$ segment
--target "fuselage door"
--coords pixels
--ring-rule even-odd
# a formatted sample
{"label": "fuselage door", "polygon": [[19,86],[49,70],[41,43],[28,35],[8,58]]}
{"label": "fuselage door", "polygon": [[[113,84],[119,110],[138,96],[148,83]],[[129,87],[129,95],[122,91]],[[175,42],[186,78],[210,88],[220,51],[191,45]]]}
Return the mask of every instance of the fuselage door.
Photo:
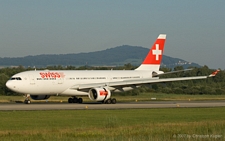
{"label": "fuselage door", "polygon": [[63,78],[59,77],[61,78],[58,78],[58,84],[63,84]]}
{"label": "fuselage door", "polygon": [[31,85],[35,85],[35,80],[34,76],[30,75],[29,74],[30,83]]}

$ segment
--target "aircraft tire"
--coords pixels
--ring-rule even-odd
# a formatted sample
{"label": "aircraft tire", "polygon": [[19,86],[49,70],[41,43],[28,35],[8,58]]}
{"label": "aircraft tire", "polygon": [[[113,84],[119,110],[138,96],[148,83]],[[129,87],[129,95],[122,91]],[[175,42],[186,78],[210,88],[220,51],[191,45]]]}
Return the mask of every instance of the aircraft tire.
{"label": "aircraft tire", "polygon": [[108,101],[107,99],[105,103],[107,104],[111,104],[111,99],[108,99]]}
{"label": "aircraft tire", "polygon": [[29,100],[25,100],[24,103],[26,104],[30,104],[32,102]]}
{"label": "aircraft tire", "polygon": [[71,98],[69,98],[68,101],[68,103],[73,103],[73,99]]}
{"label": "aircraft tire", "polygon": [[112,104],[116,104],[116,99],[114,97],[111,101]]}
{"label": "aircraft tire", "polygon": [[81,98],[79,98],[78,101],[78,103],[83,103],[83,99]]}
{"label": "aircraft tire", "polygon": [[76,98],[71,99],[73,100],[73,103],[78,103],[78,99]]}

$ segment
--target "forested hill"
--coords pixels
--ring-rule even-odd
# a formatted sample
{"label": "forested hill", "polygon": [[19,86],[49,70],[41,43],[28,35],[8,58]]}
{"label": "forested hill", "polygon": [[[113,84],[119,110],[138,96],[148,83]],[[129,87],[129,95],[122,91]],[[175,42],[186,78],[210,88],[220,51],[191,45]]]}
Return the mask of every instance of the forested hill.
{"label": "forested hill", "polygon": [[[45,66],[61,65],[65,66],[69,65],[76,66],[82,66],[86,65],[93,66],[119,66],[123,65],[127,63],[130,63],[137,66],[140,65],[143,60],[147,54],[149,50],[148,48],[138,47],[139,46],[134,46],[122,45],[124,46],[120,46],[100,51],[86,53],[70,54],[48,54],[32,56],[20,57],[11,58],[7,57],[3,58],[0,57],[0,66],[20,66],[18,65],[26,66],[47,67]],[[169,68],[172,68],[178,65],[183,66],[185,69],[189,66],[201,67],[198,64],[194,63],[190,63],[181,59],[169,57],[169,56],[164,55],[163,60],[161,66]]]}

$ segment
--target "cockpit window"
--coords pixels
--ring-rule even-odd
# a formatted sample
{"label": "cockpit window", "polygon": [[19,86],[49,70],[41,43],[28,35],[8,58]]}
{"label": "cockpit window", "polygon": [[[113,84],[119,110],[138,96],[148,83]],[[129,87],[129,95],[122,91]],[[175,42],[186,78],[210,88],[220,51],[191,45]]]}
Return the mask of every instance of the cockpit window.
{"label": "cockpit window", "polygon": [[9,80],[23,80],[19,77],[13,77]]}

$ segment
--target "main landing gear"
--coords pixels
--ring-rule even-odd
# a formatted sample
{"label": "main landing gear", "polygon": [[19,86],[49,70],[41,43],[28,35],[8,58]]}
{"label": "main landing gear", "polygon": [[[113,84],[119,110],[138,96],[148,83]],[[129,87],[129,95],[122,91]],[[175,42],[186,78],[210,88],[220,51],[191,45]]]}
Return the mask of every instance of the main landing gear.
{"label": "main landing gear", "polygon": [[116,104],[116,99],[114,98],[110,99],[112,98],[109,99],[105,101],[103,101],[103,103],[108,104]]}
{"label": "main landing gear", "polygon": [[25,94],[25,98],[24,103],[26,104],[30,104],[31,102],[29,98],[30,98],[30,94]]}
{"label": "main landing gear", "polygon": [[78,98],[74,96],[73,98],[69,98],[68,101],[68,103],[83,103],[83,99],[82,98]]}

